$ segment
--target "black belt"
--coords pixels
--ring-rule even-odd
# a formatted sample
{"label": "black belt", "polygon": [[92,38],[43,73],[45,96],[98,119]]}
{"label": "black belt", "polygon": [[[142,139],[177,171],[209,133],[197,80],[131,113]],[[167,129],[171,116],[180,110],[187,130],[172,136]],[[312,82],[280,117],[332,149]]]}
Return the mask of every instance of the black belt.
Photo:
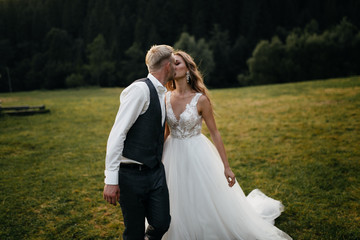
{"label": "black belt", "polygon": [[138,164],[134,163],[121,163],[120,166],[120,170],[121,168],[132,169],[140,171],[150,170],[151,168],[145,165]]}

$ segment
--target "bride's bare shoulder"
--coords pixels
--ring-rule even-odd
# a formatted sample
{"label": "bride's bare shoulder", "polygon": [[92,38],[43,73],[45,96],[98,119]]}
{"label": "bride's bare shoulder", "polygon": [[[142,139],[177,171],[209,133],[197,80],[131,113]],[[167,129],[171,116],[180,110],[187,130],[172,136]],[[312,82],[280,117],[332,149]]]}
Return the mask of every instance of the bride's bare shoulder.
{"label": "bride's bare shoulder", "polygon": [[199,112],[202,113],[205,111],[210,111],[208,110],[212,111],[212,107],[209,99],[206,95],[202,94],[199,98],[198,100],[198,104],[197,104]]}
{"label": "bride's bare shoulder", "polygon": [[210,104],[210,100],[209,99],[206,95],[202,94],[199,98],[198,102],[200,103],[198,104]]}

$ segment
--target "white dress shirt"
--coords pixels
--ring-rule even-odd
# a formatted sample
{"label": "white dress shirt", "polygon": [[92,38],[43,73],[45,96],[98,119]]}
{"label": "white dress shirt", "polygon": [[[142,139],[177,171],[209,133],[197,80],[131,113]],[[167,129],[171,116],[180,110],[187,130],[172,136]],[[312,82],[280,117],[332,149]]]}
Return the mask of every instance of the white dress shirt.
{"label": "white dress shirt", "polygon": [[[122,91],[120,98],[120,106],[113,126],[108,138],[106,154],[105,173],[105,184],[114,185],[118,185],[118,173],[121,162],[142,164],[138,162],[124,157],[122,155],[125,140],[128,132],[139,116],[147,111],[150,103],[150,92],[146,83],[141,81],[133,83]],[[161,107],[162,115],[161,124],[164,124],[165,120],[165,101],[164,103],[166,89],[150,72],[147,77],[153,84],[158,94]]]}

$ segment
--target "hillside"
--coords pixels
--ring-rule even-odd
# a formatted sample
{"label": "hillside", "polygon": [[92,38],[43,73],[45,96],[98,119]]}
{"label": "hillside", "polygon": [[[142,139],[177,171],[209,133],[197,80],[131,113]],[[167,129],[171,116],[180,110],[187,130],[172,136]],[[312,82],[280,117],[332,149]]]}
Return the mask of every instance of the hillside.
{"label": "hillside", "polygon": [[[276,225],[295,239],[360,239],[360,233],[360,180],[359,176],[360,144],[360,77],[344,78],[275,85],[215,90],[210,90],[215,109],[217,124],[222,136],[230,163],[245,194],[257,187],[271,197],[281,200],[286,207],[285,212],[276,220]],[[106,204],[102,197],[104,161],[107,138],[113,123],[119,103],[120,88],[90,88],[75,90],[40,91],[0,94],[2,106],[45,104],[52,112],[45,114],[19,117],[0,115],[0,162],[1,166],[0,183],[0,239],[113,239],[119,236],[124,229],[120,209]],[[208,135],[206,126],[202,132]]]}

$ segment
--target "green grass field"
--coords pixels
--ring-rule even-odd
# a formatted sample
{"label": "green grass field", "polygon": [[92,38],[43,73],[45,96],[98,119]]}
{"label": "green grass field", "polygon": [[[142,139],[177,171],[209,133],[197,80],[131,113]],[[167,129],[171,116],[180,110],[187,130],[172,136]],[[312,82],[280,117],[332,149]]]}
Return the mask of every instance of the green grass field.
{"label": "green grass field", "polygon": [[[285,212],[276,220],[276,225],[297,240],[304,239],[360,239],[360,77],[350,78],[231,89],[212,90],[211,94],[215,108],[217,124],[222,135],[230,163],[245,194],[257,187],[271,197],[281,200],[286,207]],[[40,91],[0,94],[3,106],[45,104],[52,112],[48,114],[27,116],[0,116],[0,162],[1,166],[0,183],[0,239],[119,239],[124,227],[120,209],[105,203],[102,198],[104,161],[107,138],[118,108],[120,88],[109,89],[91,88],[76,90]],[[205,127],[203,133],[209,134]]]}

